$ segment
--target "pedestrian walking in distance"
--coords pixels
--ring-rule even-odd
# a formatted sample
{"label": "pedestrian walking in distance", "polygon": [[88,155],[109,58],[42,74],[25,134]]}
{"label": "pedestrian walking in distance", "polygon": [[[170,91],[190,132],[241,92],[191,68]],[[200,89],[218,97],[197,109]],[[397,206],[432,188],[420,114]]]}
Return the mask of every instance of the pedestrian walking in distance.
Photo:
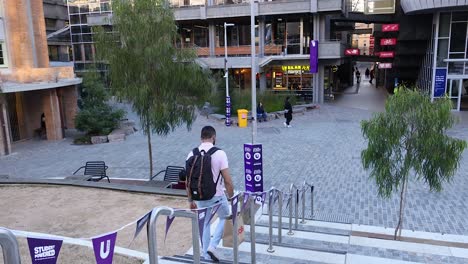
{"label": "pedestrian walking in distance", "polygon": [[284,105],[284,115],[286,119],[286,122],[284,122],[284,126],[289,128],[291,127],[290,123],[292,119],[292,116],[293,112],[291,103],[289,102],[290,96],[286,97]]}

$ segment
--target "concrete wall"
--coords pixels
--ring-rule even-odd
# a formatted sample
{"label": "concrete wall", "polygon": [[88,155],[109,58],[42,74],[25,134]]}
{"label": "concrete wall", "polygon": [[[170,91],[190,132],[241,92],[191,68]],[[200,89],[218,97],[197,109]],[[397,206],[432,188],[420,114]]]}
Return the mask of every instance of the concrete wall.
{"label": "concrete wall", "polygon": [[50,89],[44,91],[44,96],[42,97],[43,109],[45,116],[46,121],[47,139],[50,140],[59,140],[63,138],[59,100],[56,89]]}
{"label": "concrete wall", "polygon": [[63,112],[62,111],[62,116],[63,120],[62,123],[66,129],[75,129],[75,118],[78,111],[77,104],[78,96],[78,92],[76,86],[71,86],[58,89],[59,94]]}
{"label": "concrete wall", "polygon": [[43,6],[42,0],[30,0],[31,9],[32,21],[34,33],[33,32],[34,38],[34,42],[36,51],[37,63],[36,67],[42,68],[45,67],[49,67],[48,47],[47,43],[45,22]]}

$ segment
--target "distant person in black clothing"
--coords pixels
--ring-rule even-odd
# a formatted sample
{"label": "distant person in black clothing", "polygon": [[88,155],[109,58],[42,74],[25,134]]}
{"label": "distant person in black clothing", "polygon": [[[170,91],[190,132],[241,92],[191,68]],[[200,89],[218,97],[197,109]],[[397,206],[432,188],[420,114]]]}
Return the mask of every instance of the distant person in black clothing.
{"label": "distant person in black clothing", "polygon": [[263,106],[262,102],[259,102],[257,108],[257,120],[258,118],[259,122],[262,122],[262,120],[266,122],[267,120],[267,115],[263,107]]}
{"label": "distant person in black clothing", "polygon": [[369,79],[370,74],[370,70],[367,68],[366,67],[365,75],[366,79]]}
{"label": "distant person in black clothing", "polygon": [[292,119],[292,114],[293,112],[291,103],[289,101],[290,97],[288,96],[285,101],[284,105],[284,109],[285,109],[284,115],[286,119],[286,122],[284,122],[284,126],[289,128],[291,127],[290,123]]}
{"label": "distant person in black clothing", "polygon": [[370,79],[369,83],[371,83],[371,85],[374,78],[374,70],[373,68],[370,72]]}
{"label": "distant person in black clothing", "polygon": [[361,74],[359,70],[358,71],[357,69],[356,74],[357,83],[360,83],[361,79]]}

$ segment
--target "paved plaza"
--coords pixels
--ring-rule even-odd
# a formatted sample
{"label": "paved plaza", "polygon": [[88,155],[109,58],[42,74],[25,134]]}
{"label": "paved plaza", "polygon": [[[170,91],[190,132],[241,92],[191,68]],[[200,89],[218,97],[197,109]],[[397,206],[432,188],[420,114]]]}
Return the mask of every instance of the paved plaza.
{"label": "paved plaza", "polygon": [[[292,128],[284,128],[282,119],[259,124],[258,133],[258,142],[263,143],[265,188],[274,187],[287,190],[290,183],[313,182],[316,187],[316,210],[326,214],[343,215],[349,217],[352,223],[388,227],[395,227],[397,220],[398,203],[397,194],[390,200],[379,199],[374,182],[368,179],[368,173],[363,169],[359,155],[366,145],[360,130],[360,121],[371,117],[373,112],[383,109],[384,92],[364,82],[357,93],[353,93],[355,87],[337,97],[335,101],[327,103],[303,115],[295,115],[292,124]],[[14,155],[0,157],[0,175],[8,175],[12,177],[41,178],[64,177],[69,176],[79,167],[89,160],[104,160],[109,166],[110,177],[135,178],[147,179],[149,170],[146,137],[139,131],[122,142],[85,146],[74,146],[70,138],[57,142],[29,141],[14,144]],[[409,186],[405,228],[423,231],[468,235],[468,154],[465,152],[459,169],[452,183],[445,185],[442,193],[431,193],[423,183],[413,183]],[[184,165],[184,159],[191,149],[199,144],[200,130],[204,125],[213,125],[217,130],[217,145],[227,152],[235,185],[238,190],[243,190],[243,144],[251,140],[251,128],[226,127],[222,124],[199,116],[191,131],[180,128],[166,137],[153,136],[153,143],[155,171],[163,169],[168,165]],[[463,119],[449,134],[468,140],[468,119],[466,115],[457,114]]]}

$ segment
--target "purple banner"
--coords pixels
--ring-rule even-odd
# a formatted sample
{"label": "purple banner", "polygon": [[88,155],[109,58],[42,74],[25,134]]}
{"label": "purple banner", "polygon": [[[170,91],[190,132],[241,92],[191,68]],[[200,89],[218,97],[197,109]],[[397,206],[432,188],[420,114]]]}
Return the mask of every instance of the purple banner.
{"label": "purple banner", "polygon": [[440,97],[444,95],[445,93],[446,88],[447,70],[446,68],[437,68],[436,70],[434,88],[434,97]]}
{"label": "purple banner", "polygon": [[235,222],[237,217],[238,205],[239,195],[234,196],[231,200],[232,215],[233,225]]}
{"label": "purple banner", "polygon": [[218,204],[214,206],[213,206],[210,211],[210,215],[209,222],[211,222],[211,220],[212,220],[214,216],[217,212],[221,205],[222,204]]}
{"label": "purple banner", "polygon": [[93,247],[94,252],[96,261],[97,264],[112,264],[115,244],[117,236],[117,232],[115,232],[110,234],[104,235],[100,237],[96,237],[92,239]]}
{"label": "purple banner", "polygon": [[134,235],[134,239],[136,238],[143,228],[146,225],[150,218],[152,213],[151,211],[149,212],[138,220],[137,221],[136,226],[136,230]]}
{"label": "purple banner", "polygon": [[202,248],[203,246],[203,239],[204,225],[206,216],[207,208],[205,208],[197,211],[198,216],[199,232],[201,242]]}
{"label": "purple banner", "polygon": [[166,241],[167,235],[171,225],[175,218],[175,216],[167,216],[166,221],[165,237],[164,241]]}
{"label": "purple banner", "polygon": [[231,114],[231,99],[228,95],[226,98],[226,113],[225,124],[226,126],[230,126],[231,124],[231,118],[230,120]]}
{"label": "purple banner", "polygon": [[318,41],[316,40],[311,40],[310,43],[310,73],[317,73],[318,71]]}
{"label": "purple banner", "polygon": [[32,264],[56,264],[61,247],[63,241],[61,240],[44,239],[36,238],[28,238],[27,239],[30,253],[32,261]]}
{"label": "purple banner", "polygon": [[244,156],[245,178],[245,190],[252,192],[263,192],[263,181],[262,148],[262,144],[252,144],[246,143],[248,144],[244,144]]}

